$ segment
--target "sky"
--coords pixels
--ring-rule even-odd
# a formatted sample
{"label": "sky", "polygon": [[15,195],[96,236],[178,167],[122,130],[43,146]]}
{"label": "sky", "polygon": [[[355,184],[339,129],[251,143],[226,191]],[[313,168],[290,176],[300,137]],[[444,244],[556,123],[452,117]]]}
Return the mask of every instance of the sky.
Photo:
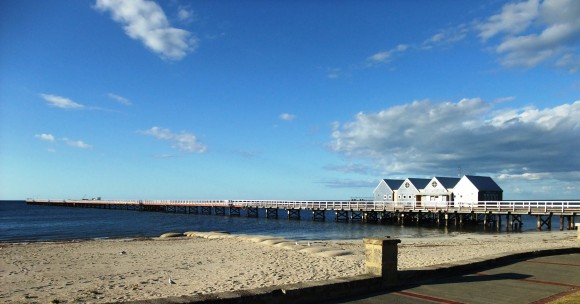
{"label": "sky", "polygon": [[0,199],[50,198],[67,199],[101,197],[105,199],[346,199],[369,196],[382,178],[394,178],[475,175],[491,176],[504,189],[504,199],[580,199],[580,0],[481,1],[440,0],[346,1],[259,1],[42,0],[9,0],[0,2]]}

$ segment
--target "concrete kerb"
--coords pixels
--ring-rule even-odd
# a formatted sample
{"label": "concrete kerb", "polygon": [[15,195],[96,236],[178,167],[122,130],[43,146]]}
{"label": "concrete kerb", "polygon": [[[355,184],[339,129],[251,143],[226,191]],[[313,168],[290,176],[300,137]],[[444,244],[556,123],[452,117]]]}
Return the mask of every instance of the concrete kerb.
{"label": "concrete kerb", "polygon": [[522,252],[506,255],[498,255],[482,259],[476,259],[454,264],[442,264],[431,267],[399,271],[397,283],[389,283],[379,276],[367,274],[322,281],[308,282],[260,288],[256,289],[191,296],[172,297],[157,299],[132,301],[126,303],[145,304],[152,303],[167,304],[180,303],[203,304],[231,304],[262,303],[266,304],[275,303],[316,303],[355,297],[378,292],[385,292],[391,290],[396,290],[423,280],[464,274],[475,271],[510,264],[516,261],[545,256],[576,253],[580,253],[580,247],[553,249],[528,252]]}

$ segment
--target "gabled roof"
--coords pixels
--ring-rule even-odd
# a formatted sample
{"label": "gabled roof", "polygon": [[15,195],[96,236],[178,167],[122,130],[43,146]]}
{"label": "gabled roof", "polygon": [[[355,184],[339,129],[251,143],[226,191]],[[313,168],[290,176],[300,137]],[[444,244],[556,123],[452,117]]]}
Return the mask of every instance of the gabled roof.
{"label": "gabled roof", "polygon": [[473,176],[465,175],[466,178],[471,181],[472,184],[480,191],[499,191],[503,192],[503,191],[495,182],[491,177],[483,176]]}
{"label": "gabled roof", "polygon": [[425,188],[429,183],[431,180],[432,179],[414,178],[408,178],[408,179],[418,190],[421,189],[425,189]]}
{"label": "gabled roof", "polygon": [[450,189],[455,187],[455,185],[459,182],[460,178],[450,177],[435,177],[440,184],[446,189]]}
{"label": "gabled roof", "polygon": [[391,179],[383,179],[383,181],[392,189],[390,190],[395,190],[399,189],[402,184],[404,181],[405,180]]}

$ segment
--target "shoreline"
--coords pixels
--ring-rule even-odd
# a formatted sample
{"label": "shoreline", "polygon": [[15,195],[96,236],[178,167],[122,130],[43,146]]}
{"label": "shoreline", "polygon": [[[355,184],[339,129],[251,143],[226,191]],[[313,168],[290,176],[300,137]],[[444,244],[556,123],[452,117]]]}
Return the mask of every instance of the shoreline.
{"label": "shoreline", "polygon": [[[454,230],[442,233],[424,234],[402,234],[400,235],[394,234],[377,235],[371,237],[390,237],[404,239],[425,239],[448,238],[453,238],[465,235],[475,235],[483,237],[507,236],[512,235],[528,234],[539,233],[543,234],[560,233],[574,230],[544,230],[540,231],[529,229],[531,230],[489,231],[458,231]],[[47,238],[39,239],[10,239],[0,240],[0,246],[4,244],[55,243],[68,243],[79,242],[102,241],[129,240],[151,240],[159,238],[159,235],[135,236],[109,236],[99,237],[77,238],[61,238],[51,239]],[[326,239],[306,238],[289,238],[287,240],[305,242],[321,241],[325,242],[338,241],[353,241],[362,240],[362,238],[330,238]],[[244,236],[261,236],[261,234],[248,234],[226,231],[197,231],[201,233],[207,233],[222,232],[226,234]],[[266,236],[278,238],[286,238],[281,235],[268,235]]]}
{"label": "shoreline", "polygon": [[[318,281],[364,274],[364,249],[362,240],[337,240],[303,241],[286,240],[279,237],[205,232],[191,232],[189,237],[165,238],[131,238],[15,243],[0,243],[0,281],[4,289],[0,294],[0,301],[10,303],[49,302],[56,299],[61,303],[87,302],[98,303],[151,299],[171,296],[194,295],[249,289],[309,281]],[[512,234],[486,235],[465,233],[417,238],[403,238],[399,248],[399,270],[416,269],[450,263],[460,263],[474,258],[525,251],[572,247],[580,247],[580,241],[576,239],[576,231],[544,231]],[[170,278],[175,284],[169,284]]]}

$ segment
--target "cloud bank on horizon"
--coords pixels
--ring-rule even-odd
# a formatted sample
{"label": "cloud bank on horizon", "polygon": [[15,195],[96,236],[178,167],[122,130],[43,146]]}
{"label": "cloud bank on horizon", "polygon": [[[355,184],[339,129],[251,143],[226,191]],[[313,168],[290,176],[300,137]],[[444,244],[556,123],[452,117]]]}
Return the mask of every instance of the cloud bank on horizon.
{"label": "cloud bank on horizon", "polygon": [[[580,100],[551,108],[539,109],[531,106],[517,109],[495,109],[493,104],[476,98],[452,102],[434,103],[427,100],[394,107],[375,113],[358,113],[353,121],[335,124],[330,147],[334,151],[356,160],[366,160],[371,163],[368,167],[384,176],[395,175],[402,176],[409,172],[422,176],[446,175],[455,176],[458,168],[463,166],[474,174],[492,174],[504,179],[508,178],[534,180],[541,178],[565,181],[580,181],[580,159],[570,156],[571,151],[579,151],[580,143],[577,139],[580,131]],[[349,170],[351,164],[343,169],[338,168],[334,170]]]}

